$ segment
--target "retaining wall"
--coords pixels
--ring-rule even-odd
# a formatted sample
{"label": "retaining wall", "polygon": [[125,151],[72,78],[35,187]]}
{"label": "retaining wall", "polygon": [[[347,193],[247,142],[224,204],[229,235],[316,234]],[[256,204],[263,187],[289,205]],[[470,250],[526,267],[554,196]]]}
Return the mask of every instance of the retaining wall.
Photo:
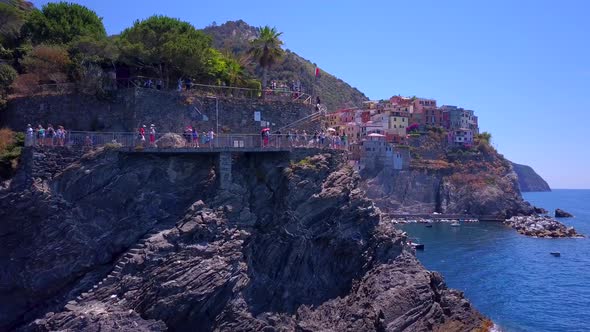
{"label": "retaining wall", "polygon": [[261,120],[269,122],[272,128],[278,128],[311,114],[313,110],[310,106],[291,102],[225,98],[216,99],[170,91],[161,91],[153,89],[134,88],[118,90],[108,99],[77,93],[73,94],[49,96],[34,96],[11,99],[6,110],[0,113],[0,127],[7,127],[19,131],[25,130],[27,124],[48,126],[49,122],[55,126],[62,125],[70,130],[83,131],[135,131],[136,126],[154,124],[159,132],[181,132],[188,124],[202,131],[216,130],[218,120],[220,132],[249,133],[259,133],[262,123],[254,120],[254,112],[259,111],[261,115]]}

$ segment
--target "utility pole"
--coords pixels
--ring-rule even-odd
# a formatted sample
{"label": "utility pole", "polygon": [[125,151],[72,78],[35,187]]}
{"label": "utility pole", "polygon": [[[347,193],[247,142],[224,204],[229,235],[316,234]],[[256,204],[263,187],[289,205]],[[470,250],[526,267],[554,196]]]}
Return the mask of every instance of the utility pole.
{"label": "utility pole", "polygon": [[216,135],[219,135],[219,120],[218,103],[218,97],[215,97],[216,103]]}

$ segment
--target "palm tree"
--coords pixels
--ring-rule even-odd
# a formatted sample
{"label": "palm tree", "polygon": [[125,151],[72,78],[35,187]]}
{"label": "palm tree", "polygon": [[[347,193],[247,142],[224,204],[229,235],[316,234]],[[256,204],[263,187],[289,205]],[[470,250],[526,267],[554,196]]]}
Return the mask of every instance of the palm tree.
{"label": "palm tree", "polygon": [[229,86],[234,87],[238,87],[243,86],[247,79],[248,79],[248,75],[246,70],[246,66],[251,62],[251,57],[247,54],[235,55],[230,51],[227,50],[222,53],[225,59],[227,68],[226,69],[225,78]]}
{"label": "palm tree", "polygon": [[267,73],[269,68],[282,56],[283,52],[281,47],[283,43],[279,38],[282,34],[282,32],[278,32],[275,27],[271,28],[268,25],[263,27],[259,28],[259,37],[251,41],[251,47],[249,51],[259,63],[263,70],[262,84],[263,90],[267,85]]}

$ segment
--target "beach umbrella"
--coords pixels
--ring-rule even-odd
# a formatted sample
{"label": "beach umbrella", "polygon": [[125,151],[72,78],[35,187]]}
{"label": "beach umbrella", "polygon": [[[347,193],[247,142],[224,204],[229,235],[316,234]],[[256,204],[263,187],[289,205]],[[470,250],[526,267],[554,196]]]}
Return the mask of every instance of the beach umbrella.
{"label": "beach umbrella", "polygon": [[334,132],[337,130],[333,128],[328,128],[327,131]]}
{"label": "beach umbrella", "polygon": [[265,132],[270,131],[270,128],[265,128],[261,130],[261,132]]}

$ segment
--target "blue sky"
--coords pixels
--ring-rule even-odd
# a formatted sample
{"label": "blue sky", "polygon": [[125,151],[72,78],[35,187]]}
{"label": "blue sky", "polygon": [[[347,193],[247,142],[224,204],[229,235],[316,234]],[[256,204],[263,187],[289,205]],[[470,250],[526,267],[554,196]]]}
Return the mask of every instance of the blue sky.
{"label": "blue sky", "polygon": [[[77,2],[94,10],[102,17],[109,34],[117,33],[137,20],[157,13],[189,21],[199,29],[215,21],[220,24],[228,20],[242,19],[253,26],[270,25],[283,32],[285,47],[316,63],[324,70],[344,80],[365,93],[371,99],[387,98],[395,94],[435,98],[439,104],[452,104],[475,110],[480,120],[480,129],[492,132],[494,143],[500,152],[513,161],[530,165],[555,188],[590,188],[590,172],[586,170],[590,162],[589,134],[590,116],[590,44],[588,39],[590,2],[581,0],[459,1],[306,1],[194,1],[82,0]],[[48,1],[32,1],[38,8]]]}

